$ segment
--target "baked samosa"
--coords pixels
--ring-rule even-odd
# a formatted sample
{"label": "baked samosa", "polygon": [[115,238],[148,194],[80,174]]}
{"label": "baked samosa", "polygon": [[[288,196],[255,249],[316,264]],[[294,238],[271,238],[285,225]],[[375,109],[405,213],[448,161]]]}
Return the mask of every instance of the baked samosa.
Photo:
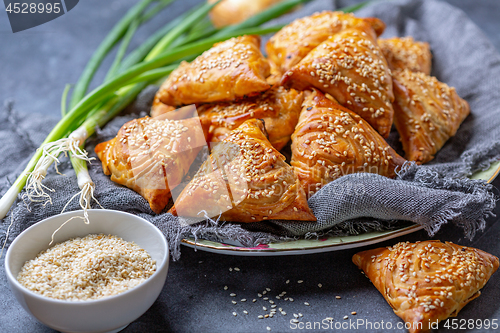
{"label": "baked samosa", "polygon": [[111,180],[132,189],[144,197],[149,203],[152,210],[156,213],[160,213],[167,205],[171,196],[171,190],[181,183],[182,179],[189,169],[201,148],[206,146],[206,136],[209,129],[202,126],[198,118],[193,118],[182,120],[163,120],[147,117],[131,120],[123,125],[115,138],[97,145],[95,151],[102,163],[104,174],[111,175]]}
{"label": "baked samosa", "polygon": [[462,246],[448,242],[444,243],[437,241],[426,241],[417,243],[401,242],[391,247],[368,250],[355,254],[351,260],[362,270],[380,292],[398,316],[408,323],[409,333],[427,332],[431,330],[431,324],[456,316],[465,305],[480,295],[480,291],[499,266],[498,258],[488,253],[474,248]]}
{"label": "baked samosa", "polygon": [[383,33],[386,25],[380,19],[374,18],[357,18],[352,14],[340,12],[324,11],[309,16],[298,19],[289,24],[276,33],[266,44],[266,50],[270,61],[283,73],[290,69],[301,61],[306,55],[320,44],[333,35],[343,30],[365,24],[370,25],[374,30],[377,36]]}
{"label": "baked samosa", "polygon": [[183,61],[177,69],[173,71],[162,85],[156,96],[162,103],[174,106],[224,101],[230,101],[240,98],[257,95],[271,87],[266,80],[270,73],[270,65],[260,51],[260,36],[246,35],[218,43],[190,63]]}
{"label": "baked samosa", "polygon": [[455,89],[439,81],[435,78],[422,73],[417,73],[407,70],[394,72],[393,76],[395,100],[394,105],[395,114],[394,121],[400,137],[407,159],[419,163],[425,163],[433,159],[435,155],[443,146],[448,139],[455,135],[460,125],[470,113],[470,108],[468,102],[459,97]]}
{"label": "baked samosa", "polygon": [[361,116],[366,121],[386,139],[389,135],[393,121],[393,109],[391,104],[394,99],[391,74],[385,59],[377,44],[375,32],[366,23],[355,28],[346,29],[332,36],[318,46],[296,65],[282,76],[282,84],[286,87],[290,87],[300,90],[314,87],[334,97],[340,104]]}
{"label": "baked samosa", "polygon": [[305,98],[297,127],[292,136],[292,154],[291,163],[308,197],[317,192],[321,187],[343,175],[360,172],[376,173],[391,178],[395,176],[395,169],[402,166],[405,162],[368,123],[356,114],[327,98],[320,92],[316,90]]}
{"label": "baked samosa", "polygon": [[214,147],[208,160],[204,162],[198,172],[174,201],[174,205],[170,211],[172,214],[188,218],[220,217],[222,220],[248,223],[274,219],[283,220],[312,221],[316,220],[307,203],[306,197],[292,168],[285,161],[285,157],[278,152],[270,143],[267,138],[263,121],[256,119],[250,119],[234,130],[222,141]]}

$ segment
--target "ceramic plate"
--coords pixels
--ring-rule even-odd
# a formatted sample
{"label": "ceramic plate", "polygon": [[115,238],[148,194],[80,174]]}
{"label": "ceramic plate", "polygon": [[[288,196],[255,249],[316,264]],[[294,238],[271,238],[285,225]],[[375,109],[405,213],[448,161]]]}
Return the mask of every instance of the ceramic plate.
{"label": "ceramic plate", "polygon": [[[221,243],[198,239],[195,243],[194,239],[185,239],[182,241],[184,245],[201,250],[223,254],[249,256],[266,256],[289,255],[295,255],[326,252],[346,249],[360,247],[377,243],[411,233],[423,228],[417,224],[390,231],[365,233],[360,235],[340,237],[327,237],[311,240],[300,240],[276,243],[271,243],[254,247],[245,247],[235,242],[229,242]],[[492,182],[500,172],[500,161],[492,164],[488,170],[482,171],[475,174],[470,178],[474,179],[481,179]]]}

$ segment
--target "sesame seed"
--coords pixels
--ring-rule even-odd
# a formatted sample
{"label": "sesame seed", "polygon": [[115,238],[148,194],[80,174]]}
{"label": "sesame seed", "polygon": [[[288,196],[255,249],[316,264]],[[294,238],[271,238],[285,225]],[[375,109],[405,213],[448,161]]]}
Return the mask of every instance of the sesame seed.
{"label": "sesame seed", "polygon": [[234,315],[232,316],[237,316],[237,313],[235,312],[231,313]]}
{"label": "sesame seed", "polygon": [[303,303],[307,306],[311,305],[307,302],[305,302]]}
{"label": "sesame seed", "polygon": [[230,295],[231,297],[235,297],[237,295],[235,293],[231,293]]}
{"label": "sesame seed", "polygon": [[348,316],[346,315],[342,318],[345,320],[349,319],[348,318]]}
{"label": "sesame seed", "polygon": [[[63,300],[75,301],[99,299],[105,297],[119,294],[140,284],[150,277],[156,270],[156,263],[147,252],[134,243],[125,241],[117,236],[98,234],[92,234],[81,238],[77,237],[58,244],[40,253],[32,260],[25,263],[17,277],[17,279],[23,286],[32,291],[43,296]],[[45,277],[50,276],[51,284],[39,276]]]}

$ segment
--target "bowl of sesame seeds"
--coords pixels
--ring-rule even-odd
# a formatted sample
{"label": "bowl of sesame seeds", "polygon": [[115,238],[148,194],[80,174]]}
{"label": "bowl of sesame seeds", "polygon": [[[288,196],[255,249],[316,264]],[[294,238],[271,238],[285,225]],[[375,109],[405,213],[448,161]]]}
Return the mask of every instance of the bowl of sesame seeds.
{"label": "bowl of sesame seeds", "polygon": [[[154,302],[162,290],[167,276],[169,255],[167,242],[161,231],[152,224],[138,216],[123,212],[103,209],[87,210],[90,223],[86,224],[77,218],[83,215],[82,211],[76,211],[54,216],[39,222],[27,229],[16,238],[7,251],[5,262],[6,275],[12,292],[24,309],[40,322],[54,329],[64,332],[118,332],[143,314]],[[74,220],[66,224],[54,234],[57,229],[72,217]]]}

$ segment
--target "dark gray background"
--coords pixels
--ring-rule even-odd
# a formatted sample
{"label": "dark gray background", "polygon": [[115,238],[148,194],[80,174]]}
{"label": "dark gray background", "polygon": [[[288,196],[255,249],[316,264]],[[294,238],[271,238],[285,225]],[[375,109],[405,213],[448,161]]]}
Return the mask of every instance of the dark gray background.
{"label": "dark gray background", "polygon": [[[329,316],[340,322],[346,314],[353,320],[364,319],[373,322],[391,322],[394,327],[400,322],[384,299],[351,262],[352,254],[365,248],[311,255],[280,257],[236,257],[213,254],[184,248],[179,262],[172,262],[166,284],[160,297],[147,313],[127,327],[123,332],[266,332],[266,326],[270,326],[273,332],[291,332],[289,321],[295,313],[301,312],[304,316],[301,321],[319,321]],[[75,82],[92,53],[113,25],[136,0],[86,0],[79,2],[75,9],[60,18],[24,32],[12,34],[5,11],[0,10],[0,101],[15,99],[17,109],[36,119],[36,114],[48,114],[58,117],[61,94],[65,84]],[[479,25],[500,51],[500,0],[447,0],[465,11],[474,22]],[[3,300],[0,312],[0,332],[48,332],[52,331],[33,319],[15,302],[9,288],[0,284],[0,296]],[[500,319],[500,273],[495,274],[483,291],[483,295],[462,310],[457,319]],[[490,217],[487,230],[477,236],[472,243],[465,240],[453,227],[445,227],[434,238],[474,246],[500,256],[500,223],[494,223],[499,219]],[[139,31],[134,41],[136,45],[158,27],[200,1],[192,0],[178,0],[174,5]],[[238,302],[243,298],[250,300],[269,287],[274,301],[287,312],[287,316],[277,315],[273,319],[258,320],[257,315],[264,313],[261,306],[270,304],[259,299],[258,303]],[[415,241],[429,238],[423,231],[380,244],[380,246],[391,245],[398,241]],[[295,300],[292,304],[273,298],[282,291]],[[230,291],[236,293],[237,306],[231,303]],[[104,76],[104,71],[99,71],[96,78],[98,83]],[[240,267],[240,271],[229,271],[230,267]],[[357,1],[337,1],[343,4],[349,4]],[[251,314],[245,315],[241,312],[246,309]],[[239,312],[237,318],[232,315],[233,311]],[[494,184],[498,187],[500,183],[498,178]],[[2,281],[5,274],[1,268]],[[479,329],[468,331],[485,332]],[[109,58],[103,68],[110,63]],[[500,207],[495,210],[500,215]],[[224,291],[226,284],[230,289]],[[284,283],[289,278],[290,284]],[[341,299],[334,299],[337,294]],[[355,310],[357,315],[350,315]]]}

